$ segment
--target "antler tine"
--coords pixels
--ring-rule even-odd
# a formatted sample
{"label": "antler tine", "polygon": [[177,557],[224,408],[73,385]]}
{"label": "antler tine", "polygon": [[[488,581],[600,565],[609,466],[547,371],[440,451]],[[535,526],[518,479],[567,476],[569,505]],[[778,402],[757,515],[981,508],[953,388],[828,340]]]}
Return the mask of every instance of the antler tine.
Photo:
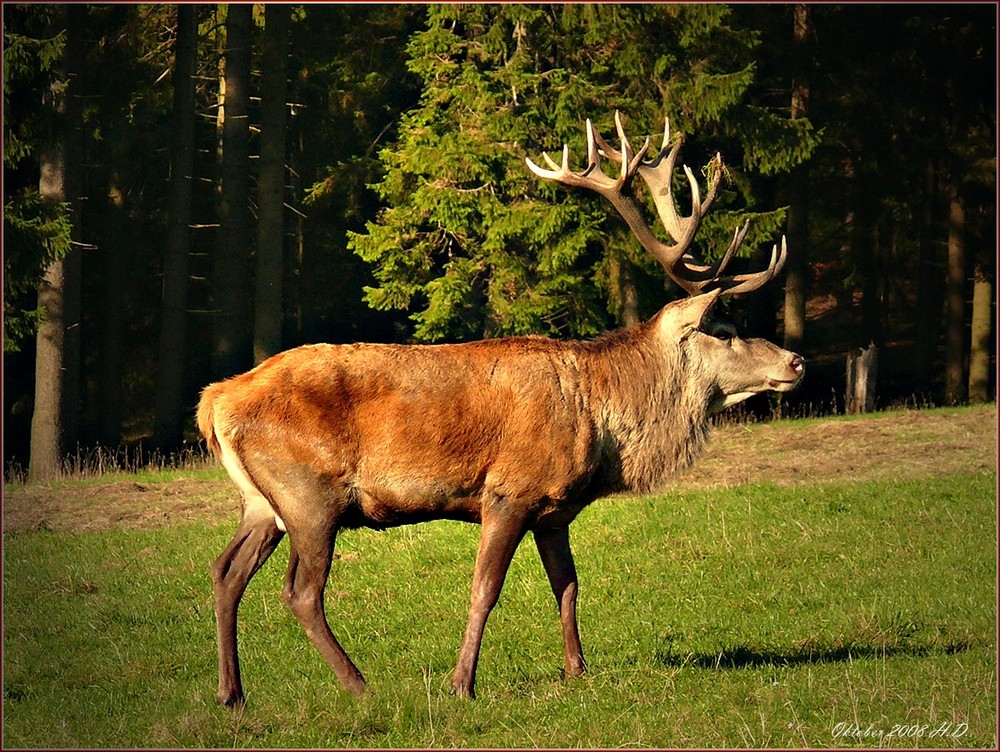
{"label": "antler tine", "polygon": [[591,120],[587,117],[586,122],[588,165],[586,169],[582,174],[587,176],[592,172],[596,172],[608,180],[610,180],[603,172],[600,163],[600,154],[604,152],[603,141],[595,129]]}
{"label": "antler tine", "polygon": [[730,261],[735,255],[736,251],[740,248],[748,232],[750,225],[750,219],[748,218],[741,228],[737,227],[732,241],[726,252],[718,264],[715,270],[715,275],[720,275],[725,269]]}
{"label": "antler tine", "polygon": [[759,272],[734,276],[724,281],[731,286],[724,288],[724,295],[730,295],[745,294],[757,290],[776,276],[782,269],[787,259],[787,249],[786,238],[782,235],[780,247],[776,243],[773,247],[771,258],[767,268]]}
{"label": "antler tine", "polygon": [[568,172],[568,146],[564,145],[562,161],[562,165],[557,164],[549,155],[547,152],[542,152],[542,157],[551,169],[544,169],[533,162],[530,158],[526,157],[525,161],[530,170],[535,174],[541,178],[558,180],[564,172]]}
{"label": "antler tine", "polygon": [[631,146],[626,135],[622,124],[620,112],[616,110],[614,116],[615,124],[621,146],[621,153],[620,160],[623,176],[628,173],[628,168],[632,161],[631,155],[632,151]]}
{"label": "antler tine", "polygon": [[745,223],[735,229],[733,239],[723,256],[710,266],[702,264],[693,264],[684,259],[685,268],[693,277],[708,282],[720,277],[742,244],[748,232],[751,219],[747,219]]}
{"label": "antler tine", "polygon": [[646,137],[643,146],[630,157],[624,157],[626,147],[630,153],[632,149],[621,123],[620,114],[617,110],[615,116],[616,126],[622,146],[619,150],[612,148],[596,130],[593,135],[602,155],[607,157],[617,164],[623,165],[623,172],[628,165],[627,173],[630,177],[635,174],[637,168],[643,160],[651,145],[650,137]]}
{"label": "antler tine", "polygon": [[702,206],[702,214],[707,213],[717,194],[719,186],[721,185],[724,167],[722,161],[721,154],[717,152],[710,162],[709,187],[708,193]]}
{"label": "antler tine", "polygon": [[596,134],[591,120],[587,117],[586,122],[587,152],[588,166],[599,164],[598,148],[596,142]]}
{"label": "antler tine", "polygon": [[691,170],[687,165],[682,165],[683,169],[688,179],[690,185],[692,196],[692,215],[687,221],[693,220],[697,216],[699,220],[703,213],[700,194],[700,187],[696,178]]}
{"label": "antler tine", "polygon": [[548,164],[555,170],[568,170],[568,159],[569,157],[568,146],[564,145],[562,153],[562,159],[561,166],[555,163],[549,156],[547,152],[543,152],[543,156]]}

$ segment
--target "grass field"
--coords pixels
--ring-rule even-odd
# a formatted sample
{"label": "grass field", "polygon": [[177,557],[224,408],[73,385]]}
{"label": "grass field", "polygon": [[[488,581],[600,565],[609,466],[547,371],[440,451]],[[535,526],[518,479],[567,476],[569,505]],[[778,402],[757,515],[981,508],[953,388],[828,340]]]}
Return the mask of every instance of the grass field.
{"label": "grass field", "polygon": [[[345,694],[279,598],[288,548],[284,543],[250,585],[241,608],[240,645],[248,707],[235,713],[215,705],[215,634],[208,566],[229,539],[236,522],[231,493],[217,470],[109,481],[105,488],[92,482],[6,488],[3,563],[3,747],[20,747],[886,747],[997,748],[997,723],[995,407],[988,409],[923,412],[905,432],[888,418],[810,420],[721,431],[707,466],[755,466],[739,442],[765,446],[774,473],[710,484],[700,475],[659,496],[609,499],[589,507],[571,528],[581,583],[580,624],[590,672],[582,679],[564,680],[557,614],[533,545],[521,546],[486,632],[474,703],[450,697],[447,688],[464,626],[478,527],[445,521],[384,532],[358,531],[342,533],[326,599],[331,625],[370,683],[361,699]],[[133,488],[131,503],[169,510],[170,488],[196,489],[208,499],[183,516],[112,517],[124,484]],[[841,439],[824,449],[817,439],[845,430],[873,445],[845,466]],[[897,454],[899,473],[865,473],[864,456],[876,466],[875,448]],[[792,478],[780,459],[807,450],[819,456]],[[82,499],[93,499],[91,525],[71,509]],[[47,522],[26,523],[32,510],[47,509]],[[960,433],[958,444],[926,438]],[[923,474],[905,470],[923,456]],[[212,511],[224,503],[231,511],[225,520]]]}

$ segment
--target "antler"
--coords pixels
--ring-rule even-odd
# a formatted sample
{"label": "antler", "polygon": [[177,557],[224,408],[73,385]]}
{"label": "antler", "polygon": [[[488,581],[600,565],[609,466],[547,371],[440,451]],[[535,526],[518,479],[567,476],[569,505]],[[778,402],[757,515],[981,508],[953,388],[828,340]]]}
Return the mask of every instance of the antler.
{"label": "antler", "polygon": [[[537,176],[567,185],[593,190],[609,200],[626,222],[638,240],[659,262],[674,281],[692,296],[714,287],[721,287],[726,295],[746,293],[761,288],[783,268],[787,253],[785,238],[773,248],[770,263],[766,269],[757,273],[720,276],[744,240],[749,228],[749,220],[741,227],[737,227],[728,249],[716,263],[709,265],[698,263],[688,252],[702,218],[714,200],[723,174],[721,157],[717,153],[710,163],[709,190],[703,203],[696,177],[687,166],[682,166],[691,188],[692,210],[689,216],[679,216],[672,192],[671,178],[683,139],[679,137],[667,152],[670,137],[669,120],[665,125],[662,144],[658,154],[654,159],[644,160],[651,144],[648,136],[639,151],[633,150],[622,127],[620,112],[615,112],[615,123],[621,145],[620,150],[612,149],[595,130],[590,119],[586,120],[587,148],[587,167],[578,173],[569,170],[569,147],[564,144],[561,164],[557,164],[543,151],[543,157],[551,169],[543,169],[526,157],[526,164]],[[644,219],[632,187],[632,180],[636,174],[640,175],[650,190],[660,220],[674,242],[667,245],[655,236]],[[606,157],[621,167],[618,178],[611,178],[601,169],[600,154]]]}

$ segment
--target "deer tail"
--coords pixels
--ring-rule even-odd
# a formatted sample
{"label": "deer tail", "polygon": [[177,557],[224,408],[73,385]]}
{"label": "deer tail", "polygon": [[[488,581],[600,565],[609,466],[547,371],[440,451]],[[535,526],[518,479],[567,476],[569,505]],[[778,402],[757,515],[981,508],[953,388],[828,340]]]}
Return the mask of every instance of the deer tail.
{"label": "deer tail", "polygon": [[197,409],[196,420],[198,428],[205,440],[209,449],[217,458],[221,458],[222,452],[216,433],[215,418],[215,404],[220,384],[212,384],[203,390]]}

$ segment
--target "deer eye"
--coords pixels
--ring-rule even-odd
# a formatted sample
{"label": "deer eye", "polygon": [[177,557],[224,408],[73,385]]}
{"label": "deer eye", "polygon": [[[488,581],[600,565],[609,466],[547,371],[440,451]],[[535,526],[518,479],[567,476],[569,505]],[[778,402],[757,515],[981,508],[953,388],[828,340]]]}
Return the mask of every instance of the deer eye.
{"label": "deer eye", "polygon": [[737,337],[736,329],[730,324],[718,322],[714,322],[705,328],[705,333],[723,341],[730,342]]}

